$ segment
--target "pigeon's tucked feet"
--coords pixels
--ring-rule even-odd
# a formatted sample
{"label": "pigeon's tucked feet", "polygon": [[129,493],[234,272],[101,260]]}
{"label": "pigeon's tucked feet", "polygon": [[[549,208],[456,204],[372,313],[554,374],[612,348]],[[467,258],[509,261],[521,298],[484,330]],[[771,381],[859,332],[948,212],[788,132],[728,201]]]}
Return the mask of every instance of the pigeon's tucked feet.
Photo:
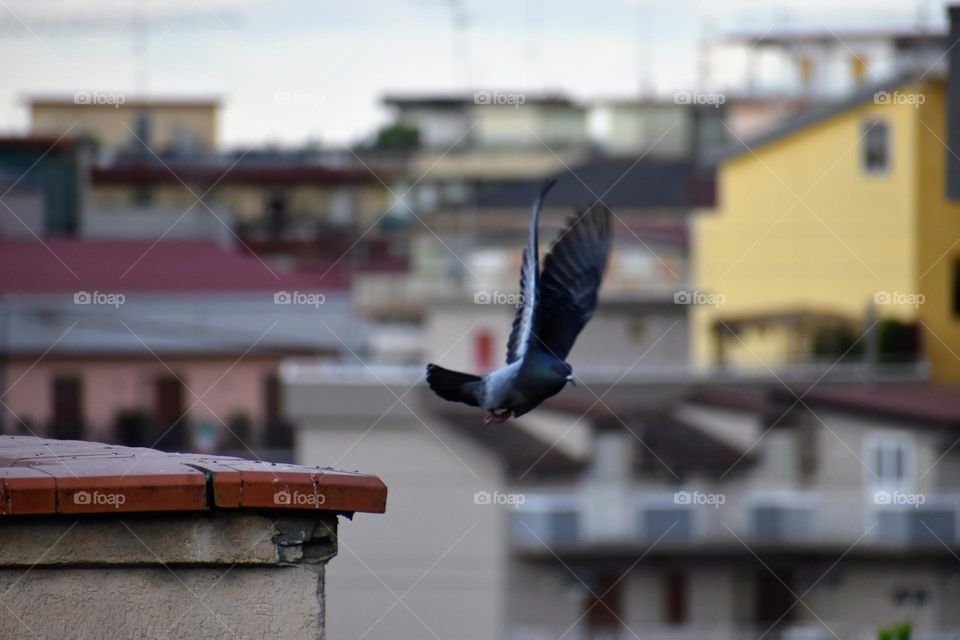
{"label": "pigeon's tucked feet", "polygon": [[502,423],[512,417],[512,412],[509,410],[502,410],[500,411],[487,411],[484,413],[483,422],[485,425],[491,423],[491,422]]}

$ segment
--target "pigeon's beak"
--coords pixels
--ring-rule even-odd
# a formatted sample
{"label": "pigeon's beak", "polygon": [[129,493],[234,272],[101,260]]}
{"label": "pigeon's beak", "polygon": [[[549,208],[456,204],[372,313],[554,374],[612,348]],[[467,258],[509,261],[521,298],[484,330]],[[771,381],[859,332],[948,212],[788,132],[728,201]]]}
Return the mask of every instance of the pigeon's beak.
{"label": "pigeon's beak", "polygon": [[566,377],[566,381],[571,385],[575,387],[576,387],[576,383],[574,378],[572,374]]}

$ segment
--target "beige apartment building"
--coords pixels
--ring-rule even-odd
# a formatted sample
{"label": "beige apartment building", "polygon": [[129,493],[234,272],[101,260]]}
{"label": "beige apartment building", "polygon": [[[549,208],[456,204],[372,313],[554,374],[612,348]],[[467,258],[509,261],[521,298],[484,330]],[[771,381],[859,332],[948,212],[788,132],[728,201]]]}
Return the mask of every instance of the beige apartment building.
{"label": "beige apartment building", "polygon": [[59,135],[68,133],[73,137],[88,137],[96,143],[101,151],[115,151],[131,145],[138,137],[158,152],[178,151],[193,153],[211,153],[217,145],[217,128],[220,99],[212,97],[168,98],[148,98],[117,92],[85,91],[66,96],[37,96],[28,99],[31,132],[36,135]]}

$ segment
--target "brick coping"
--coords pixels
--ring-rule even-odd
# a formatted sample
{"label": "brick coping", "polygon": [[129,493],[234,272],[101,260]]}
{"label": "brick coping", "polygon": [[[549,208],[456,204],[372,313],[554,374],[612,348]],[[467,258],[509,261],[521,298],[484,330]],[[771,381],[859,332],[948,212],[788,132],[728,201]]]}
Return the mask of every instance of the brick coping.
{"label": "brick coping", "polygon": [[30,436],[0,436],[0,516],[230,510],[268,510],[384,513],[386,506],[387,486],[376,476],[333,469],[254,461],[234,457],[170,453],[144,448],[126,447],[93,442],[47,439]]}

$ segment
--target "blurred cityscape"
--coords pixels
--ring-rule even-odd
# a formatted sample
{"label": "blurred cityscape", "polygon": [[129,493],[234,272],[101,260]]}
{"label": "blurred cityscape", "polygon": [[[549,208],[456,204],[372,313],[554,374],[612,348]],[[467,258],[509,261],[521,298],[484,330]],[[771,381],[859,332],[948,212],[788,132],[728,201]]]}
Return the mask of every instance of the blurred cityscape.
{"label": "blurred cityscape", "polygon": [[[98,90],[27,96],[29,128],[0,139],[0,432],[234,455],[375,472],[390,488],[388,511],[372,526],[359,514],[328,573],[329,638],[783,640],[900,638],[906,622],[920,640],[960,638],[960,149],[960,7],[935,26],[768,28],[715,33],[702,47],[706,65],[723,51],[736,51],[746,70],[740,83],[704,83],[681,92],[586,100],[558,92],[476,87],[461,91],[381,92],[393,120],[354,144],[261,145],[235,152],[220,141],[223,96]],[[615,242],[598,310],[569,357],[577,383],[521,419],[484,427],[478,411],[441,402],[423,384],[425,362],[478,373],[500,367],[514,310],[531,202],[547,177],[559,180],[545,206],[540,237],[548,242],[575,211],[602,199],[616,216]],[[276,100],[301,102],[311,96],[287,92]]]}

